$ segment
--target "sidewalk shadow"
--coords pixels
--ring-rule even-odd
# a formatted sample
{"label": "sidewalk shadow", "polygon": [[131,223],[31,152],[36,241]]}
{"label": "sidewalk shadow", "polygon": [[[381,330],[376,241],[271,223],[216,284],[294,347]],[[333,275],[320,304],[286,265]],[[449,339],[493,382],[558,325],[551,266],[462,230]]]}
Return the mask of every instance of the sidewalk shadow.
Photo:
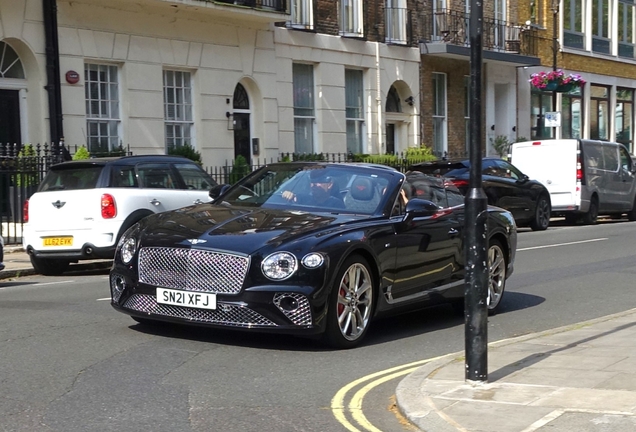
{"label": "sidewalk shadow", "polygon": [[513,364],[505,366],[489,374],[489,382],[494,382],[500,380],[505,377],[524,368],[534,365],[554,354],[576,347],[581,344],[604,337],[605,336],[628,328],[636,326],[636,320],[635,322],[624,324],[593,336],[587,337],[558,348],[539,353],[532,354],[520,360],[515,361]]}

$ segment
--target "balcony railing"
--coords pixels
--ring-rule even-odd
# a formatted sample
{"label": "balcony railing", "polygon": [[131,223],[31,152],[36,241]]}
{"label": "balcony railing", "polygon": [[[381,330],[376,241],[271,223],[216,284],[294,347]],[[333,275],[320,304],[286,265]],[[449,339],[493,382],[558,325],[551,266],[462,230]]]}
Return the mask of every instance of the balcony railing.
{"label": "balcony railing", "polygon": [[[507,52],[532,56],[536,56],[538,49],[538,36],[536,30],[501,20],[490,18],[484,18],[482,30],[482,45],[484,49],[489,50]],[[467,12],[448,9],[441,9],[434,12],[426,12],[423,16],[424,30],[423,28],[424,39],[428,42],[435,42],[466,46],[470,46],[469,32],[470,16]]]}
{"label": "balcony railing", "polygon": [[286,13],[288,12],[287,5],[287,0],[214,0],[214,2],[219,3],[230,4],[238,6],[247,7],[258,10],[265,11],[270,11]]}

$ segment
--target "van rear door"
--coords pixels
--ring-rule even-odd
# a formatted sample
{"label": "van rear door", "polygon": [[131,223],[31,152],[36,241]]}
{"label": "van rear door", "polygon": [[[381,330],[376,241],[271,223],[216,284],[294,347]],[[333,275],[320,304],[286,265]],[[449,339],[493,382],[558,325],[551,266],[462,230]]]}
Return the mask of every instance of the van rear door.
{"label": "van rear door", "polygon": [[578,140],[570,140],[549,140],[514,143],[511,147],[511,162],[527,176],[544,184],[549,191],[551,196],[552,210],[573,210],[580,206],[580,195],[577,191],[577,160]]}

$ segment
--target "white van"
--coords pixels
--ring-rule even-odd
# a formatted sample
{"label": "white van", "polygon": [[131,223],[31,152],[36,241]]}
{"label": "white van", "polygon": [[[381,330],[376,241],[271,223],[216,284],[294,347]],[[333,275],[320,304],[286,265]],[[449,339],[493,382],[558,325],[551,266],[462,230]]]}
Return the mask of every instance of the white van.
{"label": "white van", "polygon": [[564,216],[571,223],[581,220],[586,224],[595,224],[599,214],[617,216],[624,214],[632,221],[636,220],[636,167],[626,147],[617,143],[593,140],[571,139],[550,139],[515,143],[511,145],[509,157],[511,162],[529,177],[543,183],[550,192],[553,216]]}

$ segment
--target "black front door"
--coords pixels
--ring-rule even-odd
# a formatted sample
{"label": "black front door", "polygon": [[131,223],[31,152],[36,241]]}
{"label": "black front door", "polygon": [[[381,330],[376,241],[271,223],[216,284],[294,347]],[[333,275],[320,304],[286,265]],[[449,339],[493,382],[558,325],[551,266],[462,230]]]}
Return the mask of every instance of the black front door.
{"label": "black front door", "polygon": [[240,155],[244,157],[248,165],[251,166],[250,136],[250,113],[237,113],[235,112],[233,117],[234,123],[234,136],[235,158]]}
{"label": "black front door", "polygon": [[386,125],[386,153],[389,154],[394,154],[395,152],[395,124],[389,123],[387,124]]}
{"label": "black front door", "polygon": [[19,90],[0,90],[0,144],[4,145],[5,143],[18,144],[18,147],[21,147],[20,113],[19,100]]}

